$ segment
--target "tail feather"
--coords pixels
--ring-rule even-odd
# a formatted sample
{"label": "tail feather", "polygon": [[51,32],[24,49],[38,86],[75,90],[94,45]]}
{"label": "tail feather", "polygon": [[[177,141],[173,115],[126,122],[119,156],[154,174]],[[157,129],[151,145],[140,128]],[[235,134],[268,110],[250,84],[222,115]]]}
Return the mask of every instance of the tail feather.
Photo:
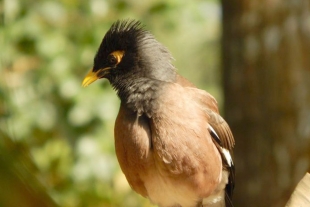
{"label": "tail feather", "polygon": [[227,194],[227,191],[225,194],[225,201],[226,207],[234,207],[234,205],[233,205],[231,197]]}

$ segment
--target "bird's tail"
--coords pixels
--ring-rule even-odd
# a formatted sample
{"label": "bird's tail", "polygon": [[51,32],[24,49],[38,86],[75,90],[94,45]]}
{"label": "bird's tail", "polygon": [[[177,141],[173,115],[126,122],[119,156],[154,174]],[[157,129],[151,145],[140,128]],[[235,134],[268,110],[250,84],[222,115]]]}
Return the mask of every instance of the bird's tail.
{"label": "bird's tail", "polygon": [[234,207],[234,205],[233,205],[231,197],[226,193],[228,192],[225,192],[225,205],[226,203],[225,207]]}

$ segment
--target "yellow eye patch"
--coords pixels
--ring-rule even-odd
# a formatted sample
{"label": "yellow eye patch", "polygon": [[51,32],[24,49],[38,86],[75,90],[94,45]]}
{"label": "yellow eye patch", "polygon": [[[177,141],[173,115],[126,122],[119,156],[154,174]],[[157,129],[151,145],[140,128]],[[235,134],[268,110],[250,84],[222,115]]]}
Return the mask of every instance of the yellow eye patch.
{"label": "yellow eye patch", "polygon": [[116,64],[119,64],[121,61],[124,55],[124,51],[122,51],[118,50],[113,52],[109,55],[115,58],[116,62]]}

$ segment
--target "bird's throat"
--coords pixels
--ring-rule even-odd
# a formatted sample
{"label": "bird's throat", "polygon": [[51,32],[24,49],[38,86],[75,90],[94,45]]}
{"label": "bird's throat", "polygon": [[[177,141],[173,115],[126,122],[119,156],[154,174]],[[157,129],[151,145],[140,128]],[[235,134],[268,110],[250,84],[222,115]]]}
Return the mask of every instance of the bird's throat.
{"label": "bird's throat", "polygon": [[162,81],[145,78],[137,78],[139,79],[112,84],[116,90],[118,95],[121,100],[122,104],[123,104],[129,109],[136,112],[140,115],[144,114],[150,117],[155,113],[158,107],[157,98],[160,96],[163,86],[167,82]]}

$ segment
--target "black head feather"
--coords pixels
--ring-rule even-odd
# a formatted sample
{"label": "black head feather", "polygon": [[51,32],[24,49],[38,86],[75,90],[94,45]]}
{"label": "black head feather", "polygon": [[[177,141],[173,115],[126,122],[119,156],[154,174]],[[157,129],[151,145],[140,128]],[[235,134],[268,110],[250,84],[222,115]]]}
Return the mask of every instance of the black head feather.
{"label": "black head feather", "polygon": [[143,77],[165,81],[175,81],[175,68],[171,63],[172,57],[166,47],[159,43],[149,31],[145,30],[141,22],[134,20],[119,20],[112,24],[111,28],[108,30],[101,43],[97,53],[94,59],[94,65],[93,70],[95,71],[106,66],[107,64],[107,56],[114,51],[118,51],[119,50],[124,51],[124,56],[118,67],[111,71],[111,72],[107,77],[113,85],[114,81],[125,78],[126,80],[121,81],[129,81],[126,79],[133,79]]}
{"label": "black head feather", "polygon": [[108,30],[101,43],[97,53],[95,57],[95,64],[101,61],[109,54],[114,51],[119,50],[130,51],[135,52],[137,49],[137,41],[147,34],[147,31],[143,29],[143,27],[139,21],[130,20],[126,20],[122,21],[119,20],[112,24],[112,25],[109,30]]}
{"label": "black head feather", "polygon": [[[155,105],[151,100],[158,95],[161,88],[166,82],[175,82],[176,78],[176,72],[174,67],[171,63],[172,57],[166,47],[159,43],[149,31],[145,30],[141,23],[139,21],[131,20],[126,20],[122,21],[116,21],[107,32],[102,41],[94,60],[93,72],[99,72],[104,68],[109,70],[104,70],[103,75],[98,78],[107,78],[116,91],[122,102],[126,103],[128,107],[137,112],[150,114],[150,111],[154,109]],[[122,51],[123,56],[118,64],[112,66],[109,62],[109,55],[116,51]]]}

